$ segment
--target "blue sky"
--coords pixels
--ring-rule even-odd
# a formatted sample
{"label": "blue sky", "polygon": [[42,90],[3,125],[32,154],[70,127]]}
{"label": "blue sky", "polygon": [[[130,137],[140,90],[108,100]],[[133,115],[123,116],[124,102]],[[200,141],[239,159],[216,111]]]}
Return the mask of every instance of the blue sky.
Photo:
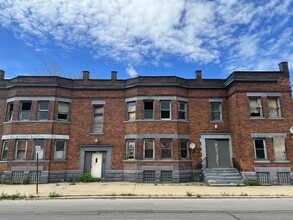
{"label": "blue sky", "polygon": [[138,76],[161,75],[173,75],[186,78],[193,78],[195,70],[203,70],[203,78],[225,78],[235,70],[278,70],[278,63],[285,61],[289,62],[289,68],[293,73],[293,0],[216,0],[212,1],[204,0],[85,0],[81,1],[63,0],[0,0],[0,69],[5,70],[7,79],[20,75],[35,75],[38,69],[44,68],[44,62],[53,64],[61,68],[65,75],[75,77],[84,70],[89,70],[92,78],[110,79],[110,72],[114,70],[118,71],[118,78],[123,79]]}

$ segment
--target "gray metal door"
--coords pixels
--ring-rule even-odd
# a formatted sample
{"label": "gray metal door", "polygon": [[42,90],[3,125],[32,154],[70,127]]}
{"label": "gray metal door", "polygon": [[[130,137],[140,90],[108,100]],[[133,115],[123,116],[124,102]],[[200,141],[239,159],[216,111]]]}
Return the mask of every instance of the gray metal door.
{"label": "gray metal door", "polygon": [[91,171],[91,164],[92,156],[92,152],[85,152],[84,167],[84,172],[86,173],[90,173]]}
{"label": "gray metal door", "polygon": [[229,140],[227,139],[206,139],[206,149],[207,159],[206,157],[207,168],[227,168],[231,167],[231,162],[229,146]]}

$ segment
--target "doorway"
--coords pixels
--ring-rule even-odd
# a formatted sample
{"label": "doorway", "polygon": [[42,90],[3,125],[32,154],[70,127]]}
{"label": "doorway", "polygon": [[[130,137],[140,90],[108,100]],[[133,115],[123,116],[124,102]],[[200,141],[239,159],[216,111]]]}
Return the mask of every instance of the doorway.
{"label": "doorway", "polygon": [[229,139],[207,139],[205,140],[206,148],[206,153],[207,159],[206,157],[207,168],[228,168],[232,167],[231,164],[231,160],[229,144]]}
{"label": "doorway", "polygon": [[95,152],[97,153],[92,153],[91,158],[91,167],[90,172],[92,177],[97,178],[101,178],[102,176],[102,166],[103,154],[99,152]]}

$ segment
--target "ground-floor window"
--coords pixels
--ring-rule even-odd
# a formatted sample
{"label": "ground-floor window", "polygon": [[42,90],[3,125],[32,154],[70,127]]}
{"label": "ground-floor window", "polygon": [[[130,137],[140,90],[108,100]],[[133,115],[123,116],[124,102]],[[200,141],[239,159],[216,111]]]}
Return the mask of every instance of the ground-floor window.
{"label": "ground-floor window", "polygon": [[189,158],[188,151],[188,140],[182,139],[180,141],[180,158],[183,159],[187,159]]}
{"label": "ground-floor window", "polygon": [[65,159],[66,142],[65,140],[56,140],[55,145],[54,159]]}
{"label": "ground-floor window", "polygon": [[166,138],[162,138],[161,141],[161,159],[171,159],[172,157],[172,139]]}
{"label": "ground-floor window", "polygon": [[135,140],[126,140],[126,159],[135,159]]}
{"label": "ground-floor window", "polygon": [[145,139],[143,140],[144,150],[144,159],[154,159],[154,139]]}
{"label": "ground-floor window", "polygon": [[1,160],[6,160],[7,158],[8,153],[8,149],[9,141],[3,141],[2,149],[1,156]]}
{"label": "ground-floor window", "polygon": [[254,143],[255,155],[255,159],[258,160],[266,160],[267,158],[267,156],[265,144],[265,140],[263,139],[254,139]]}
{"label": "ground-floor window", "polygon": [[15,158],[16,159],[26,159],[27,142],[27,141],[28,140],[17,140],[16,143]]}

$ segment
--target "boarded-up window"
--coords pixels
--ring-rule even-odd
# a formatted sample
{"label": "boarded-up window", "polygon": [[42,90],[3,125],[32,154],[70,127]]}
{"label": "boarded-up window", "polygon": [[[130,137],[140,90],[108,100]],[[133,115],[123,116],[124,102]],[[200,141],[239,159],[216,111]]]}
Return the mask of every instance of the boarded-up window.
{"label": "boarded-up window", "polygon": [[287,160],[285,145],[285,137],[281,136],[277,136],[273,137],[273,145],[274,149],[275,161],[283,161]]}

